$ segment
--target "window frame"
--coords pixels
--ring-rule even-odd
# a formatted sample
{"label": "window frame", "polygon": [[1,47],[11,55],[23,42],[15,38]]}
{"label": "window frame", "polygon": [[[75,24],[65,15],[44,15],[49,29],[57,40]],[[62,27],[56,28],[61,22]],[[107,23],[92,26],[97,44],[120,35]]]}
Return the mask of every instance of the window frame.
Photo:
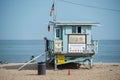
{"label": "window frame", "polygon": [[[81,32],[81,26],[72,26],[72,33],[82,33]],[[79,29],[80,27],[80,30],[77,29]],[[78,31],[79,31],[80,32],[78,32]]]}
{"label": "window frame", "polygon": [[[61,29],[59,28],[55,28],[55,39],[60,39],[61,37]],[[58,29],[58,33],[57,31]]]}

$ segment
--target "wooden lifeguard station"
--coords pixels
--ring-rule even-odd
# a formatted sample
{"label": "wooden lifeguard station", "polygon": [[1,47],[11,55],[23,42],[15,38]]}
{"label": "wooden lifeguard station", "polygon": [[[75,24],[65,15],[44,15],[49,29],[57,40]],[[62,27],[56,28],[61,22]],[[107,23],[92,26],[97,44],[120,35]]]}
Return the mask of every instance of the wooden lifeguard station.
{"label": "wooden lifeguard station", "polygon": [[54,63],[55,69],[57,69],[57,66],[60,65],[70,63],[76,63],[80,65],[80,64],[84,64],[88,65],[88,68],[92,68],[93,61],[92,63],[93,56],[96,52],[97,54],[98,48],[98,42],[97,40],[93,40],[92,37],[91,31],[93,26],[96,26],[101,25],[99,23],[95,22],[90,22],[84,21],[86,22],[76,21],[50,21],[50,25],[53,26],[53,35],[50,36],[53,36],[53,40],[46,40],[46,52],[49,62],[50,63]]}

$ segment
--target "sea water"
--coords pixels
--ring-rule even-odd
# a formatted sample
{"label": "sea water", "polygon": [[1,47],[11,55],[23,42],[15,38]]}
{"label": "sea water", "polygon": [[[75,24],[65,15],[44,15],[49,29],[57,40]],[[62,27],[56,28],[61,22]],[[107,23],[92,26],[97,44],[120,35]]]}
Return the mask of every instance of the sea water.
{"label": "sea water", "polygon": [[94,57],[93,61],[96,62],[120,62],[120,40],[99,40],[99,43],[98,52]]}
{"label": "sea water", "polygon": [[[35,56],[35,57],[39,55],[40,54],[45,52],[44,41],[42,40],[0,40],[0,61],[6,61],[10,63],[22,62],[26,62],[30,60],[31,58],[31,56]],[[42,61],[40,62],[45,61],[45,57],[44,55],[40,58],[36,60],[38,61]]]}
{"label": "sea water", "polygon": [[[0,61],[6,61],[10,63],[26,62],[30,60],[31,56],[36,56],[40,54],[45,52],[45,44],[43,40],[0,40]],[[93,61],[96,62],[120,62],[120,40],[99,40],[99,42],[98,53],[93,57]],[[40,58],[36,60],[40,62],[41,62],[45,61],[46,57],[45,59],[45,55]]]}

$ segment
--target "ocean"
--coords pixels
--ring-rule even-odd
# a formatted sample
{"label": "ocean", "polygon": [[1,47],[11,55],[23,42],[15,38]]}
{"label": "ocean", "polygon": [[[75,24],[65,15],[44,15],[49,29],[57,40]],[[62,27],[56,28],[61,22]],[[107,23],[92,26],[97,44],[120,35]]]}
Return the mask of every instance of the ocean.
{"label": "ocean", "polygon": [[[30,60],[31,56],[36,56],[40,54],[45,52],[45,44],[43,40],[0,40],[0,61],[7,61],[9,63],[13,63],[26,62]],[[120,40],[99,40],[99,42],[98,53],[94,55],[93,60],[95,62],[106,62],[110,63],[115,62],[120,62]],[[40,57],[42,58],[37,59],[38,62],[42,62],[45,61],[46,57],[45,59],[45,56]]]}
{"label": "ocean", "polygon": [[[31,56],[37,56],[42,53],[45,52],[44,41],[42,40],[0,40],[0,61],[7,61],[9,63],[13,63],[26,62],[30,60],[31,58]],[[37,61],[45,61],[45,56],[40,57],[42,58],[37,59]]]}
{"label": "ocean", "polygon": [[99,42],[98,53],[94,56],[94,60],[92,61],[97,62],[120,62],[120,40],[99,40]]}

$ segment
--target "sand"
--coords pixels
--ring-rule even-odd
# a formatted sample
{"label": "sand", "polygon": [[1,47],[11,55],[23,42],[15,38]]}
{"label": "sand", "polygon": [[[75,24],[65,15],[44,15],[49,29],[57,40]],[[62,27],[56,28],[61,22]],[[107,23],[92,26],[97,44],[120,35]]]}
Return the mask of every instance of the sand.
{"label": "sand", "polygon": [[36,69],[37,66],[32,64],[29,65],[30,68],[28,70],[28,67],[27,67],[20,71],[16,70],[22,65],[22,63],[20,64],[6,64],[0,65],[0,80],[120,80],[120,63],[94,63],[94,64],[93,68],[89,70],[84,67],[86,66],[81,66],[81,68],[79,69],[70,69],[70,75],[68,75],[68,69],[56,70],[55,70],[51,68],[52,69],[47,69],[46,71],[46,75],[37,75],[38,73]]}

